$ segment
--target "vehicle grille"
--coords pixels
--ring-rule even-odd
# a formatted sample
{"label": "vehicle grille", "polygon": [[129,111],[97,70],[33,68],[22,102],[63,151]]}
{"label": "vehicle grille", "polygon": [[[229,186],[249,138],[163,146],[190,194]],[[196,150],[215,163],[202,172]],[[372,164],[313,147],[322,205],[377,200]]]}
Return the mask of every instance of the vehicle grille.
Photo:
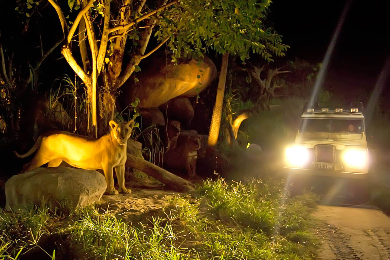
{"label": "vehicle grille", "polygon": [[334,163],[336,158],[336,151],[335,146],[331,145],[316,145],[314,151],[315,149],[315,161],[318,162],[330,163]]}

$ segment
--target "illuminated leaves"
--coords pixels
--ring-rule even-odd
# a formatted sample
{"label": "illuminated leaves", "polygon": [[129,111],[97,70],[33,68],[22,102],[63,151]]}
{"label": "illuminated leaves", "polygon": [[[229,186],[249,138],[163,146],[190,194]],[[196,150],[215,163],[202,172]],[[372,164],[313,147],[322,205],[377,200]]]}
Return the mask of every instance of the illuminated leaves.
{"label": "illuminated leaves", "polygon": [[155,35],[160,38],[170,37],[171,41],[168,45],[169,47],[177,57],[184,56],[201,56],[209,47],[218,53],[222,54],[227,51],[231,54],[239,56],[243,60],[248,58],[250,52],[259,54],[266,60],[271,61],[273,55],[282,56],[289,46],[282,44],[281,37],[271,28],[265,25],[266,17],[270,2],[269,0],[247,0],[235,1],[231,0],[219,1],[215,0],[205,1],[194,1],[184,1],[174,8],[167,10],[162,16],[159,24],[161,29]]}
{"label": "illuminated leaves", "polygon": [[68,5],[70,9],[70,11],[74,10],[76,11],[80,8],[79,1],[75,0],[68,0]]}

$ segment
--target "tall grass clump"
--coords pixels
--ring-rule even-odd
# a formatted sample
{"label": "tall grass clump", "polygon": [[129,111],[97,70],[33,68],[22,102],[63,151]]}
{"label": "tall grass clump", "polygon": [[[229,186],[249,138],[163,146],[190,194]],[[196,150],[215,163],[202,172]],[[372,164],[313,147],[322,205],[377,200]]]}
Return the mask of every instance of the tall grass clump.
{"label": "tall grass clump", "polygon": [[88,255],[90,259],[170,259],[174,260],[179,259],[185,259],[180,251],[174,244],[176,236],[171,226],[165,222],[158,218],[151,219],[151,225],[147,227],[133,227],[119,218],[109,213],[100,214],[94,209],[82,210],[78,221],[71,225],[64,232],[70,233],[70,239],[82,246],[83,253],[79,252],[79,256]]}
{"label": "tall grass clump", "polygon": [[39,244],[40,241],[43,236],[49,234],[47,227],[50,220],[50,216],[47,209],[33,209],[19,213],[6,213],[0,210],[0,259],[17,259],[20,255],[25,253],[34,248],[38,248],[44,251]]}
{"label": "tall grass clump", "polygon": [[175,223],[179,223],[184,230],[181,238],[186,234],[186,241],[196,241],[196,257],[203,259],[213,258],[218,259],[315,259],[317,246],[315,238],[309,231],[311,226],[311,220],[310,213],[314,210],[316,199],[314,195],[308,194],[294,198],[284,198],[284,183],[274,180],[268,180],[264,182],[259,180],[253,180],[250,184],[228,183],[220,179],[215,182],[207,181],[199,189],[200,198],[195,202],[191,203],[181,198],[175,199],[172,204],[176,206],[170,215],[176,216]]}

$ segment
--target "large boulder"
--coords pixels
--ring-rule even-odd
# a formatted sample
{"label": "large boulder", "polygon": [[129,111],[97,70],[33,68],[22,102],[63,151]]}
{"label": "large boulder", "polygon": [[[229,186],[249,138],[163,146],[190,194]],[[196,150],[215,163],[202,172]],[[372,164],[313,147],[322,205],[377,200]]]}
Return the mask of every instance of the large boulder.
{"label": "large boulder", "polygon": [[96,171],[70,168],[66,167],[58,167],[54,168],[37,168],[32,171],[23,174],[15,175],[8,180],[5,185],[6,205],[5,209],[8,211],[18,211],[30,209],[35,206],[44,206],[53,210],[57,209],[70,210],[87,206],[99,201],[105,191],[107,186],[105,178],[102,174]]}
{"label": "large boulder", "polygon": [[162,111],[167,113],[167,117],[172,120],[176,120],[180,122],[181,124],[187,128],[189,127],[192,120],[194,116],[194,109],[189,99],[185,97],[178,97],[176,98],[171,100],[159,107]]}
{"label": "large boulder", "polygon": [[165,125],[165,121],[163,113],[157,108],[143,108],[145,109],[140,109],[139,111],[142,118],[142,128],[144,129],[152,125],[160,126],[164,126]]}
{"label": "large boulder", "polygon": [[188,97],[192,97],[197,95],[208,87],[217,74],[216,66],[207,56],[198,61],[193,59],[186,61],[179,62],[175,64],[165,57],[157,57],[149,61],[149,64],[141,64],[142,70],[134,75],[139,80],[130,79],[124,84],[122,88],[124,92],[120,98],[123,107],[129,106],[137,97],[140,101],[137,107],[144,108],[158,107],[172,99],[179,96]]}

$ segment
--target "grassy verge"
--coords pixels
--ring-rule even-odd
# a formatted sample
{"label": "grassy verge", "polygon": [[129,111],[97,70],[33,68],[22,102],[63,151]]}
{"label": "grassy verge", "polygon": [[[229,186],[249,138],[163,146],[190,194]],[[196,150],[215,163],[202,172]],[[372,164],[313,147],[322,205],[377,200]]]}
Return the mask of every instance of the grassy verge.
{"label": "grassy verge", "polygon": [[373,204],[383,211],[385,214],[390,215],[390,191],[388,187],[383,186],[376,184],[372,186],[371,193],[371,203]]}
{"label": "grassy verge", "polygon": [[[115,216],[107,212],[100,213],[93,208],[83,209],[64,218],[54,215],[50,215],[44,210],[31,212],[18,215],[1,213],[0,250],[0,259],[17,259],[33,249],[40,249],[49,260],[55,253],[61,251],[61,255],[55,255],[56,259],[76,258],[81,259],[316,259],[317,244],[309,230],[311,223],[310,213],[315,207],[315,197],[308,194],[293,198],[285,198],[283,190],[284,184],[279,181],[254,181],[249,184],[227,183],[222,180],[213,182],[207,181],[199,188],[196,198],[188,196],[177,196],[171,199],[169,206],[164,209],[165,217],[150,219],[149,223],[144,225],[139,224],[131,225],[122,221],[120,217]],[[48,249],[44,244],[45,237],[59,240],[57,250]]]}

